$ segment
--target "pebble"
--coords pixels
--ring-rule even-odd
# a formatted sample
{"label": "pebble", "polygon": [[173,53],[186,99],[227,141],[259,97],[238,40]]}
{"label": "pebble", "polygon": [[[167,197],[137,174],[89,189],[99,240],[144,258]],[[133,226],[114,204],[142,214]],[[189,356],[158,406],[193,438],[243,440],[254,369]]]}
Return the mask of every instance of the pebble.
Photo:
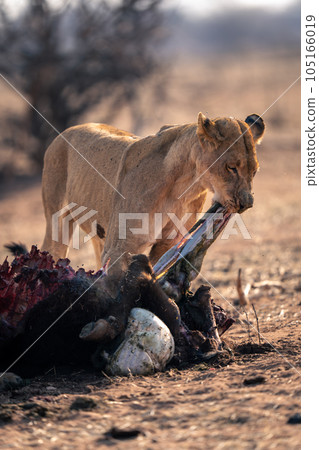
{"label": "pebble", "polygon": [[246,378],[244,379],[243,383],[245,386],[252,385],[262,384],[266,382],[266,377],[262,376],[254,376],[256,377],[252,377]]}
{"label": "pebble", "polygon": [[111,437],[115,439],[129,439],[134,438],[140,435],[140,434],[144,434],[141,430],[137,428],[135,429],[121,429],[116,427],[112,427],[109,431],[104,434],[105,438],[107,438]]}
{"label": "pebble", "polygon": [[73,402],[70,407],[71,410],[91,410],[97,407],[97,403],[93,398],[89,397],[77,397]]}
{"label": "pebble", "polygon": [[301,414],[299,413],[295,413],[295,414],[289,417],[287,421],[288,424],[301,424]]}

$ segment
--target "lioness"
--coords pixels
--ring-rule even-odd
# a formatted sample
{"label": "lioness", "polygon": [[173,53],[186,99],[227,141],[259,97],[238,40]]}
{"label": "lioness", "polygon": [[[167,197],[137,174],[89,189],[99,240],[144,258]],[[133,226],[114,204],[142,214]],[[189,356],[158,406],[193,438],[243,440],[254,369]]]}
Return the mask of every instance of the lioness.
{"label": "lioness", "polygon": [[[143,138],[107,125],[91,123],[73,127],[66,130],[52,142],[45,154],[42,184],[43,202],[47,224],[42,250],[47,250],[56,258],[66,257],[69,245],[63,244],[61,236],[62,220],[60,215],[58,242],[52,239],[52,216],[68,204],[72,203],[98,211],[95,216],[81,224],[81,228],[89,235],[93,219],[97,221],[97,235],[92,239],[98,268],[108,262],[109,268],[108,286],[109,294],[115,295],[119,278],[127,266],[131,254],[143,253],[150,247],[149,260],[153,263],[177,241],[178,234],[171,240],[174,224],[166,213],[174,213],[180,219],[187,213],[193,213],[184,225],[189,229],[196,220],[195,213],[201,212],[208,190],[215,194],[214,199],[235,212],[241,212],[253,205],[253,197],[251,191],[252,180],[258,168],[255,145],[261,141],[265,127],[262,118],[255,114],[248,116],[245,121],[225,117],[211,120],[199,112],[197,124],[163,126],[157,134]],[[149,230],[153,230],[160,216],[154,213],[161,213],[160,237],[147,232],[143,234],[127,233],[125,240],[119,237],[119,213],[149,213]],[[69,237],[71,238],[75,218],[69,222]],[[135,227],[141,224],[135,221]]]}

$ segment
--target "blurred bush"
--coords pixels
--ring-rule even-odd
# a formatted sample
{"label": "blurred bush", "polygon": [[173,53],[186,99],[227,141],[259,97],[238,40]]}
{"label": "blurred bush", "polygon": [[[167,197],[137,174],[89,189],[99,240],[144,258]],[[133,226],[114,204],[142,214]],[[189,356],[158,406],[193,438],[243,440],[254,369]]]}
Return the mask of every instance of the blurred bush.
{"label": "blurred bush", "polygon": [[48,0],[27,0],[25,7],[13,15],[4,2],[0,2],[0,69],[2,73],[15,88],[24,95],[34,108],[28,107],[21,116],[7,114],[2,123],[3,128],[10,129],[12,133],[6,133],[4,145],[9,145],[11,149],[29,149],[30,155],[37,167],[41,168],[46,147],[56,134],[37,111],[41,113],[57,130],[62,131],[69,126],[76,124],[78,118],[87,110],[100,102],[103,98],[112,97],[114,106],[118,108],[123,104],[134,100],[136,93],[136,84],[150,76],[158,66],[154,46],[160,35],[161,14],[159,8],[161,0],[91,0],[66,1],[59,7]]}

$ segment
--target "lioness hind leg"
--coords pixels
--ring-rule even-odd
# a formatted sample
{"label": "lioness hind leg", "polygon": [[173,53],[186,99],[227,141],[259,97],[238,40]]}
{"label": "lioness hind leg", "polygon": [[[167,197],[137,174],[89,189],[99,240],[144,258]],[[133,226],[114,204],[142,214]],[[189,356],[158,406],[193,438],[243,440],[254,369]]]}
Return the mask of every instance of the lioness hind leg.
{"label": "lioness hind leg", "polygon": [[[63,148],[58,148],[56,139],[49,147],[46,152],[44,160],[44,166],[42,180],[42,197],[44,210],[46,221],[46,230],[44,239],[41,250],[50,252],[55,260],[67,257],[69,246],[69,240],[72,236],[72,224],[69,222],[68,230],[64,230],[62,218],[60,212],[66,204],[66,192],[67,170],[66,153]],[[69,233],[68,240],[65,234],[66,231]],[[67,240],[67,244],[62,242]]]}
{"label": "lioness hind leg", "polygon": [[[65,229],[63,232],[63,226],[64,226],[62,218],[59,217],[55,224],[55,229],[52,228],[52,217],[56,211],[52,211],[52,214],[49,214],[46,218],[47,222],[46,226],[46,230],[44,240],[41,249],[43,251],[48,251],[53,257],[55,261],[61,258],[67,258],[69,251],[69,243],[72,237],[73,231],[73,221],[71,220],[68,224],[68,236],[65,235]],[[67,239],[68,244],[62,243]]]}

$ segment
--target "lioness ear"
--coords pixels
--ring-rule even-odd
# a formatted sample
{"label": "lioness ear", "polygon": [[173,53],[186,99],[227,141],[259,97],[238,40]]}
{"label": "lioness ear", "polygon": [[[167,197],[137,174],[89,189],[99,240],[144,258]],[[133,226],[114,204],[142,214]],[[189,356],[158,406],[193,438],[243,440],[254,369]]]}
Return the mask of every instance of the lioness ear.
{"label": "lioness ear", "polygon": [[221,141],[225,139],[225,137],[221,135],[221,134],[216,123],[207,118],[205,115],[200,112],[199,111],[198,118],[198,122],[197,133],[200,140],[205,139],[213,142],[216,143],[216,141]]}
{"label": "lioness ear", "polygon": [[253,114],[248,116],[245,120],[245,122],[249,125],[251,133],[252,133],[255,144],[259,144],[262,140],[264,133],[265,129],[265,125],[263,120],[262,117],[256,114]]}

